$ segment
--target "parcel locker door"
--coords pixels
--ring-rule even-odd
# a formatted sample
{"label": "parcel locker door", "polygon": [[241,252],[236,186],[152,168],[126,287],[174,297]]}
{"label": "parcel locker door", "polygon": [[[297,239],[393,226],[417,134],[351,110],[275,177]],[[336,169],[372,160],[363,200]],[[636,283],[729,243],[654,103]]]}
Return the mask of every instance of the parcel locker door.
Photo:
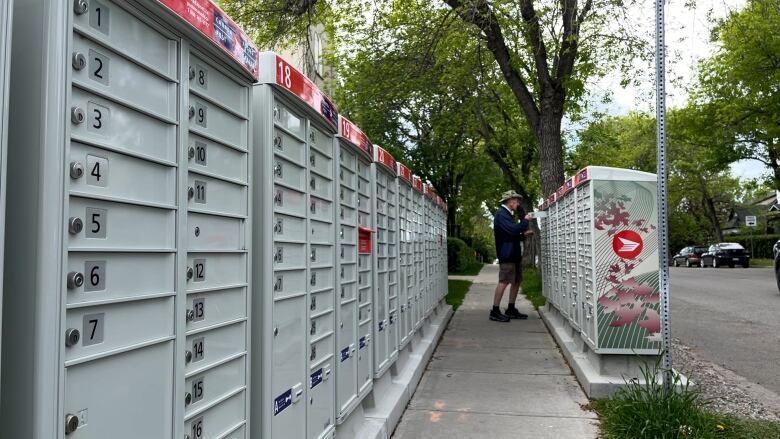
{"label": "parcel locker door", "polygon": [[[248,286],[247,218],[249,203],[248,173],[249,101],[250,90],[247,83],[227,73],[208,57],[197,52],[196,48],[189,46],[188,93],[189,121],[187,135],[187,221],[185,242],[187,254],[185,311],[184,315],[186,336],[195,343],[193,355],[198,356],[201,349],[210,351],[212,361],[194,361],[185,375],[183,405],[185,409],[183,430],[192,438],[220,437],[246,422],[247,355],[248,351],[247,331],[236,328],[247,328]],[[223,344],[219,352],[214,350],[214,344],[220,337]]]}
{"label": "parcel locker door", "polygon": [[[66,38],[73,61],[69,67],[69,138],[63,168],[67,170],[66,234],[63,241],[67,252],[60,275],[66,290],[63,327],[64,389],[61,425],[73,438],[102,438],[173,437],[175,305],[177,232],[176,177],[178,109],[176,98],[178,94],[177,41],[154,26],[150,20],[128,12],[123,3],[101,0],[89,2],[87,10],[73,15],[73,33]],[[128,424],[128,413],[145,422]]]}
{"label": "parcel locker door", "polygon": [[340,305],[339,321],[337,328],[336,361],[338,373],[337,378],[337,414],[340,418],[353,402],[357,395],[357,347],[356,340],[357,322],[356,318],[357,306],[356,298]]}
{"label": "parcel locker door", "polygon": [[[334,423],[335,380],[332,375],[333,371],[333,361],[336,359],[331,355],[326,359],[313,366],[309,369],[308,386],[309,403],[307,417],[307,437],[310,439],[318,439],[326,437],[332,431]],[[331,336],[328,341],[332,344],[334,338]]]}
{"label": "parcel locker door", "polygon": [[306,438],[306,422],[302,422],[306,417],[305,385],[309,385],[302,380],[307,376],[306,320],[306,296],[297,296],[273,302],[273,323],[272,356],[268,361],[271,367],[271,387],[269,395],[272,399],[272,411],[269,417],[272,424],[272,438]]}

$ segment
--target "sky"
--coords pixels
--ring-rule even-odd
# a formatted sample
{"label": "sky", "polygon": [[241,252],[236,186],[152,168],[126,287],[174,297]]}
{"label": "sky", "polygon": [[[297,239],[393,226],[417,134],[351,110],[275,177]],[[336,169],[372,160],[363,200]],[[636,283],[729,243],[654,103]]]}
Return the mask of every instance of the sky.
{"label": "sky", "polygon": [[[710,17],[719,18],[726,17],[729,11],[738,10],[744,6],[745,0],[671,0],[666,2],[666,39],[668,56],[675,59],[668,64],[667,81],[667,107],[683,107],[688,96],[685,88],[695,81],[697,61],[710,55],[717,47],[709,41],[711,28]],[[596,89],[612,91],[612,102],[603,106],[597,106],[597,110],[616,115],[621,115],[633,111],[655,112],[654,83],[647,82],[638,87],[630,86],[626,88],[621,87],[619,75],[606,77],[596,85]],[[734,176],[742,178],[757,178],[766,173],[766,168],[762,163],[755,161],[740,161],[732,165],[731,169]],[[654,1],[644,1],[644,5],[638,6],[632,15],[639,25],[654,23]],[[637,68],[645,69],[649,67],[643,64]]]}

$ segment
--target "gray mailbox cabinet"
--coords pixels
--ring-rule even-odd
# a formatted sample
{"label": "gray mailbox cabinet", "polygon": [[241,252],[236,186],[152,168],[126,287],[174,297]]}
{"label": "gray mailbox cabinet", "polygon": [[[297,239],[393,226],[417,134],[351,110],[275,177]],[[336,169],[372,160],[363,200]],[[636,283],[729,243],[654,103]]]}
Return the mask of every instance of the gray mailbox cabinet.
{"label": "gray mailbox cabinet", "polygon": [[336,399],[337,423],[343,422],[372,388],[371,359],[371,350],[368,346],[371,330],[371,317],[370,306],[372,301],[370,261],[373,226],[369,209],[370,182],[359,175],[359,170],[369,169],[373,156],[373,146],[366,135],[355,125],[340,115],[338,139],[336,143],[338,162],[338,176],[337,225],[338,235],[336,239],[339,293],[337,310],[336,363]]}
{"label": "gray mailbox cabinet", "polygon": [[417,285],[415,268],[414,239],[415,224],[414,215],[414,190],[412,186],[412,174],[408,167],[397,161],[398,189],[398,223],[399,281],[399,349],[403,349],[411,340],[415,330],[415,326],[413,301],[417,292]]}
{"label": "gray mailbox cabinet", "polygon": [[397,237],[397,194],[396,161],[388,152],[379,146],[375,146],[372,173],[374,181],[374,212],[376,231],[374,235],[375,248],[373,253],[374,275],[375,282],[374,299],[374,377],[379,378],[385,373],[398,356],[397,308],[398,304],[398,260]]}
{"label": "gray mailbox cabinet", "polygon": [[262,274],[255,284],[253,305],[254,325],[252,330],[255,359],[252,412],[262,422],[253,424],[252,437],[315,439],[333,436],[335,429],[335,380],[333,375],[336,358],[336,225],[335,180],[337,160],[333,157],[338,117],[331,101],[307,78],[274,52],[260,54],[260,83],[254,90],[254,192],[254,272]]}
{"label": "gray mailbox cabinet", "polygon": [[425,204],[424,185],[420,177],[413,175],[412,180],[412,184],[413,190],[411,195],[413,208],[413,221],[414,225],[413,242],[414,263],[416,284],[415,293],[412,303],[413,311],[414,331],[419,330],[422,326],[425,316],[424,302],[427,292],[426,253],[425,221],[426,217],[425,212]]}
{"label": "gray mailbox cabinet", "polygon": [[[11,79],[13,112],[10,119],[8,225],[16,233],[7,237],[10,254],[5,280],[5,327],[14,329],[15,338],[4,343],[2,405],[0,412],[6,437],[75,438],[246,438],[248,420],[250,244],[249,212],[251,87],[257,73],[257,50],[239,28],[215,5],[205,0],[116,1],[106,0],[28,0],[15,2],[14,54]],[[194,8],[206,11],[211,20],[205,23],[192,14]]]}

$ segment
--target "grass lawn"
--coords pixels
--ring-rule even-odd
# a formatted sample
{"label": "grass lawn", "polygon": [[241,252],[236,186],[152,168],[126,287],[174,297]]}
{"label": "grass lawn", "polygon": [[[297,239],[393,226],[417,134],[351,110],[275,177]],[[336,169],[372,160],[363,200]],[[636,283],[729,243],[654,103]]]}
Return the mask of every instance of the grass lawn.
{"label": "grass lawn", "polygon": [[523,273],[523,293],[535,307],[537,309],[545,305],[546,300],[542,292],[542,281],[541,276],[538,270],[534,268],[526,268]]}
{"label": "grass lawn", "polygon": [[445,299],[447,304],[452,305],[454,312],[463,302],[464,298],[470,287],[472,283],[471,281],[461,280],[448,280],[448,293]]}
{"label": "grass lawn", "polygon": [[[652,404],[638,402],[632,406],[627,406],[625,401],[600,400],[591,402],[591,407],[598,413],[601,420],[601,437],[605,439],[676,439],[680,438],[699,439],[780,439],[780,423],[775,422],[738,418],[714,414],[699,408],[694,408],[692,413],[683,413],[684,409],[677,414],[682,421],[677,423],[683,425],[673,426],[666,416],[660,416],[654,420],[651,416],[636,416],[632,411],[641,411],[646,414],[653,411]],[[650,435],[642,435],[640,424],[657,426],[661,423],[666,423],[665,434],[656,430]]]}
{"label": "grass lawn", "polygon": [[750,260],[750,262],[751,266],[760,267],[773,267],[775,262],[771,259],[767,258],[754,258]]}
{"label": "grass lawn", "polygon": [[461,272],[449,272],[449,275],[477,276],[484,265],[484,264],[480,262],[476,262],[471,265]]}

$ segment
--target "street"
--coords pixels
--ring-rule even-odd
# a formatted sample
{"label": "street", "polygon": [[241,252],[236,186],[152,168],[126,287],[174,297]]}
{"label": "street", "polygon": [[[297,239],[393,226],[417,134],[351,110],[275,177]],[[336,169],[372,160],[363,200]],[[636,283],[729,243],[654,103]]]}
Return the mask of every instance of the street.
{"label": "street", "polygon": [[[780,319],[780,295],[775,282],[773,270],[766,268],[717,268],[676,268],[670,267],[672,328],[673,336],[692,348],[700,357],[730,370],[752,382],[780,394]],[[685,371],[686,365],[675,363],[675,367]]]}

